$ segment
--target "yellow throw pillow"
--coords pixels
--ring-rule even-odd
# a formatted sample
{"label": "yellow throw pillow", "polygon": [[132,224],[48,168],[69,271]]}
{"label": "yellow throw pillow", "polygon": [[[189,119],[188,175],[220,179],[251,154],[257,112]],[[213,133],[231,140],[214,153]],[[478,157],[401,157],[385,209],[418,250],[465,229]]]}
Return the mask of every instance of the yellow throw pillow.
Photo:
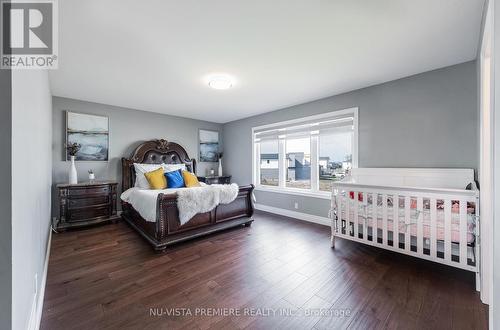
{"label": "yellow throw pillow", "polygon": [[164,174],[164,169],[161,167],[151,172],[143,173],[146,178],[149,184],[151,189],[164,189],[167,187],[167,183],[166,178]]}
{"label": "yellow throw pillow", "polygon": [[182,174],[185,184],[186,187],[196,187],[200,186],[199,182],[196,176],[196,175],[193,174],[187,171],[182,171]]}

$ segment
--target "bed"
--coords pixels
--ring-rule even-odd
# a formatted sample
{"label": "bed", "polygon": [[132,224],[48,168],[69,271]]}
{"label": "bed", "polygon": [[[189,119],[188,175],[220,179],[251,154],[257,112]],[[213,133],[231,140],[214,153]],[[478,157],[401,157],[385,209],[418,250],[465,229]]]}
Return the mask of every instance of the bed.
{"label": "bed", "polygon": [[336,236],[347,239],[471,271],[476,273],[476,286],[479,291],[480,278],[479,215],[479,192],[476,188],[473,169],[422,169],[400,168],[354,168],[349,176],[333,184],[331,216],[331,243],[334,248]]}
{"label": "bed", "polygon": [[[156,219],[148,221],[128,202],[121,200],[122,212],[121,217],[134,229],[150,243],[156,251],[164,251],[170,245],[237,226],[250,226],[253,221],[253,207],[252,203],[253,185],[239,187],[236,199],[228,204],[220,204],[210,212],[200,213],[196,215],[183,225],[180,224],[177,203],[177,197],[175,193],[159,193],[156,198]],[[122,158],[122,191],[125,192],[135,185],[135,174],[134,163],[153,164],[185,164],[187,170],[195,174],[196,169],[196,159],[190,159],[184,148],[178,144],[161,139],[144,142],[137,146],[129,158]]]}

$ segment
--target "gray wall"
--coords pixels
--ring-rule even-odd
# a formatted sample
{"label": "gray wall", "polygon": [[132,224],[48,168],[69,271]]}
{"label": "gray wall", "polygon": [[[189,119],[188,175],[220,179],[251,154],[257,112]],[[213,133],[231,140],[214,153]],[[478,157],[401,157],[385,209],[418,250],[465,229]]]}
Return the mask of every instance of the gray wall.
{"label": "gray wall", "polygon": [[497,45],[500,45],[500,24],[496,24],[500,21],[500,6],[498,2],[494,2],[492,7],[493,11],[492,15],[493,21],[493,53],[492,55],[493,61],[494,101],[494,111],[493,109],[494,127],[493,132],[495,149],[494,156],[494,167],[493,171],[494,175],[494,196],[493,245],[493,286],[492,291],[493,295],[491,303],[492,303],[490,324],[492,329],[500,329],[500,152],[497,150],[500,145],[500,70],[500,51]]}
{"label": "gray wall", "polygon": [[[214,123],[137,110],[58,97],[53,97],[53,171],[52,176],[54,184],[68,181],[69,162],[64,161],[65,125],[65,110],[77,112],[109,116],[110,129],[109,162],[94,162],[82,161],[76,163],[79,181],[88,181],[88,170],[93,169],[98,180],[107,179],[121,181],[121,157],[128,157],[138,144],[144,141],[161,138],[178,143],[186,149],[190,157],[198,159],[198,130],[201,128],[221,131],[220,137],[222,141],[222,125]],[[204,176],[209,168],[216,169],[218,165],[214,163],[201,163],[197,162],[197,174]],[[53,216],[57,216],[57,200],[54,195],[53,210]]]}
{"label": "gray wall", "polygon": [[30,321],[36,322],[37,311],[41,311],[42,303],[39,299],[44,271],[50,227],[51,197],[51,179],[52,161],[51,150],[52,138],[51,134],[52,128],[52,101],[47,72],[43,70],[14,70],[12,74],[12,147],[12,177],[15,181],[12,187],[12,329],[27,329]]}
{"label": "gray wall", "polygon": [[[353,107],[359,107],[359,167],[453,167],[478,168],[477,151],[478,139],[477,87],[476,62],[473,61],[453,66],[354,91],[225,124],[223,128],[225,164],[228,173],[232,174],[235,182],[242,184],[251,183],[252,174],[251,135],[251,127]],[[294,210],[293,204],[296,200],[300,205],[297,211],[326,217],[329,209],[329,201],[301,196],[256,192],[257,202],[270,206]]]}
{"label": "gray wall", "polygon": [[12,261],[12,226],[11,187],[12,183],[11,170],[11,135],[12,131],[11,114],[11,70],[2,69],[0,72],[0,149],[5,157],[0,164],[0,195],[0,300],[0,329],[10,329],[11,325],[12,269],[11,265]]}

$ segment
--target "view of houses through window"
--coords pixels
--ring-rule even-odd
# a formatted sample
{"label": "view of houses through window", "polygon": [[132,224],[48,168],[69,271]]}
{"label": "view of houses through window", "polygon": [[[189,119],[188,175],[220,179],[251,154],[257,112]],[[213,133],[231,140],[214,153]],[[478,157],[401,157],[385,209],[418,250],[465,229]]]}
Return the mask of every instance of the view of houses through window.
{"label": "view of houses through window", "polygon": [[306,189],[311,189],[311,138],[309,137],[297,138],[292,138],[286,139],[286,165],[287,169],[286,176],[286,187]]}
{"label": "view of houses through window", "polygon": [[279,152],[278,154],[279,144],[277,138],[276,140],[262,141],[260,144],[260,184],[270,186],[279,186]]}
{"label": "view of houses through window", "polygon": [[352,168],[352,146],[353,134],[352,130],[348,131],[339,129],[338,132],[330,132],[319,135],[319,158],[318,162],[319,170],[319,191],[331,191],[333,182],[337,181],[345,177],[347,171]]}
{"label": "view of houses through window", "polygon": [[312,122],[304,119],[307,123],[267,130],[254,132],[255,145],[258,151],[256,163],[258,167],[256,174],[259,175],[257,185],[327,192],[331,191],[333,182],[343,179],[353,166],[354,140],[354,127],[355,123],[352,113],[349,117],[330,119],[323,119],[317,122]]}

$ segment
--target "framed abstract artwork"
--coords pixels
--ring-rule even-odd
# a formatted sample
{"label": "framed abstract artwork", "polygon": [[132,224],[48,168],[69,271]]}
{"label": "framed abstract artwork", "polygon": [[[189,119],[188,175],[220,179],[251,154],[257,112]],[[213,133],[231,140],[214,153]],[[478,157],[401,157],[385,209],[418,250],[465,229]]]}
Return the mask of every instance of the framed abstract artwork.
{"label": "framed abstract artwork", "polygon": [[[109,118],[105,116],[93,115],[66,111],[66,145],[76,143],[81,146],[75,156],[77,161],[108,161],[109,153]],[[66,160],[70,159],[68,152],[66,150]]]}
{"label": "framed abstract artwork", "polygon": [[219,132],[217,131],[208,130],[200,129],[199,132],[199,162],[218,162],[219,142]]}

